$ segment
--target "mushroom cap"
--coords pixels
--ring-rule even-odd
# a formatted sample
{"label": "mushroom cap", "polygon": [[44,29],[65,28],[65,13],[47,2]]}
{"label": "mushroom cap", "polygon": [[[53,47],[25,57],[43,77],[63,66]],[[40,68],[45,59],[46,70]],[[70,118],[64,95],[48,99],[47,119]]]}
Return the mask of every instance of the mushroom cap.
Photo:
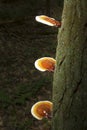
{"label": "mushroom cap", "polygon": [[47,101],[40,101],[36,103],[32,106],[31,111],[31,113],[36,119],[41,120],[45,117],[46,117],[46,113],[47,115],[50,114],[51,114],[53,104],[51,103],[53,102]]}
{"label": "mushroom cap", "polygon": [[[54,26],[54,24],[53,23],[51,23],[51,20],[49,19],[50,18],[44,15],[38,16],[35,17],[36,21],[40,22],[40,23],[43,23],[43,24],[49,25],[49,26]],[[50,21],[49,20],[50,20]],[[52,20],[53,21],[53,20]]]}
{"label": "mushroom cap", "polygon": [[55,65],[56,61],[54,58],[48,57],[42,57],[44,58],[37,59],[35,62],[35,68],[36,68],[41,71],[43,72],[48,70],[49,71],[53,71],[55,69]]}
{"label": "mushroom cap", "polygon": [[37,16],[35,17],[36,21],[37,21],[44,24],[51,26],[61,26],[61,23],[53,18],[43,15],[39,15],[41,16]]}

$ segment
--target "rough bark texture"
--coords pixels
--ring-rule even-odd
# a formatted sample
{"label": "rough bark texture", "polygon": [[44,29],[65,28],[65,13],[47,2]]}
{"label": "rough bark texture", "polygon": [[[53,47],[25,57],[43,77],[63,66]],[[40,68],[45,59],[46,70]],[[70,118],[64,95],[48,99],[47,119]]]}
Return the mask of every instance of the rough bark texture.
{"label": "rough bark texture", "polygon": [[57,62],[55,71],[54,75],[53,90],[53,101],[54,105],[53,118],[53,126],[52,130],[87,130],[87,0],[65,0],[64,2],[64,6],[62,18],[62,26],[60,30],[59,31],[58,40],[58,44],[56,58]]}

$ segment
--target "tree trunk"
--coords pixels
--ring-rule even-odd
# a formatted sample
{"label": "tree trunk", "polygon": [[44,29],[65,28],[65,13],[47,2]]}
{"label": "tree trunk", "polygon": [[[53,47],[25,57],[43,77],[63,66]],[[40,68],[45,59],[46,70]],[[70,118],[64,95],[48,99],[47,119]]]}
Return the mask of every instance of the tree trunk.
{"label": "tree trunk", "polygon": [[64,2],[64,6],[62,18],[62,26],[59,31],[58,40],[57,52],[56,57],[57,62],[56,67],[54,74],[53,91],[53,101],[54,105],[53,116],[53,126],[52,130],[87,130],[87,0],[65,0]]}

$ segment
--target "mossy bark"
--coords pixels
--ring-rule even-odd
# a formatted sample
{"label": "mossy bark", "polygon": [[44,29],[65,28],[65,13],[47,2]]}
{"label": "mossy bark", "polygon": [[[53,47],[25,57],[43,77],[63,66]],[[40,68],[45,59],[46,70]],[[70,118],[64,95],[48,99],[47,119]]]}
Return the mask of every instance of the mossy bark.
{"label": "mossy bark", "polygon": [[87,0],[65,0],[64,2],[64,6],[62,18],[62,25],[60,29],[59,30],[58,39],[58,43],[56,57],[57,62],[56,67],[54,74],[53,91],[53,101],[54,105],[53,112],[53,125],[52,130],[86,130],[87,128]]}

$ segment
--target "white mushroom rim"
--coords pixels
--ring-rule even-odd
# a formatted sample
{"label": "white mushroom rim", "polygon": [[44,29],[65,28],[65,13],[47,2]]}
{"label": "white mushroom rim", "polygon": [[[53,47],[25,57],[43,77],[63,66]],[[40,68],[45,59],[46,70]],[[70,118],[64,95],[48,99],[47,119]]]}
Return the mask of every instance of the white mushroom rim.
{"label": "white mushroom rim", "polygon": [[38,117],[35,113],[35,108],[38,104],[43,103],[47,103],[51,105],[52,107],[53,103],[49,101],[40,101],[36,103],[32,106],[31,110],[31,114],[34,115],[32,116],[39,120],[42,120],[44,118],[42,117]]}

